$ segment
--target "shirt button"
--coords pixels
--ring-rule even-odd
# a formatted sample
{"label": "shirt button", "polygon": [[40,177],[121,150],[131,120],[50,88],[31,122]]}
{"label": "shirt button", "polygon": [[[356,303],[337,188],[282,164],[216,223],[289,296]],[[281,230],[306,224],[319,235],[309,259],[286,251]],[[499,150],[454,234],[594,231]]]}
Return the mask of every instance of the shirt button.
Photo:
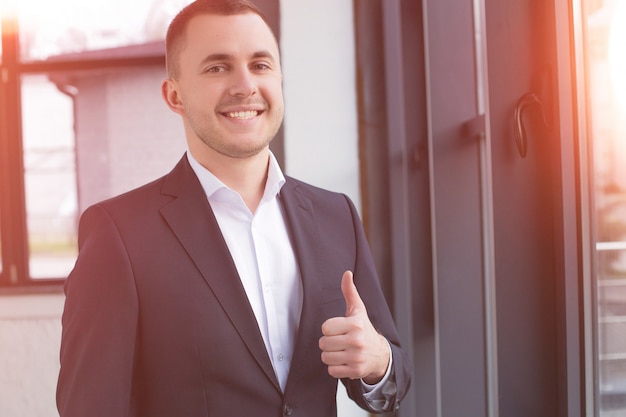
{"label": "shirt button", "polygon": [[284,355],[283,353],[279,353],[278,356],[278,361],[283,361],[284,359]]}

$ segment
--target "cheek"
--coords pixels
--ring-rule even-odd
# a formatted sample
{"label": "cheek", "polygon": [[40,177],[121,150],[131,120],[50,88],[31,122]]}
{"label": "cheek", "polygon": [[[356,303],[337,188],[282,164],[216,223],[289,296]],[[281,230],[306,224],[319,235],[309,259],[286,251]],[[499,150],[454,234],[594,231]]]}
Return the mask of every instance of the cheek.
{"label": "cheek", "polygon": [[265,79],[263,84],[258,87],[264,90],[266,94],[270,95],[274,101],[282,101],[283,93],[282,89],[283,89],[282,77],[276,76],[272,76]]}
{"label": "cheek", "polygon": [[202,104],[203,107],[209,106],[213,106],[218,102],[224,91],[222,87],[217,82],[209,82],[206,80],[197,80],[194,82],[190,82],[186,83],[183,89],[183,95],[189,104]]}
{"label": "cheek", "polygon": [[278,82],[271,85],[266,89],[267,95],[270,99],[274,107],[279,107],[282,109],[284,106],[283,100],[282,83]]}
{"label": "cheek", "polygon": [[214,113],[217,105],[218,101],[215,97],[211,92],[206,92],[197,90],[187,96],[187,100],[185,106],[187,111],[200,114],[209,114]]}

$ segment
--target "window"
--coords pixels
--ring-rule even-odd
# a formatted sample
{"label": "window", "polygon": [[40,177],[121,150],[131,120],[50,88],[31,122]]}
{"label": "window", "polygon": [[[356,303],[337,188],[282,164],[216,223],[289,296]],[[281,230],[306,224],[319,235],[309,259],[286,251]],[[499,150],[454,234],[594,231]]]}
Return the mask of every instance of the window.
{"label": "window", "polygon": [[54,0],[3,0],[1,13],[0,150],[0,287],[21,287],[60,284],[73,266],[77,253],[77,230],[79,216],[86,207],[96,202],[128,190],[166,173],[182,155],[186,147],[180,122],[160,99],[159,85],[164,76],[164,37],[167,26],[173,15],[191,0]]}
{"label": "window", "polygon": [[588,129],[593,144],[595,232],[595,300],[596,350],[598,390],[598,405],[600,416],[607,417],[622,415],[626,410],[626,51],[626,2],[606,0],[583,0],[583,11],[585,26],[585,51],[587,78]]}

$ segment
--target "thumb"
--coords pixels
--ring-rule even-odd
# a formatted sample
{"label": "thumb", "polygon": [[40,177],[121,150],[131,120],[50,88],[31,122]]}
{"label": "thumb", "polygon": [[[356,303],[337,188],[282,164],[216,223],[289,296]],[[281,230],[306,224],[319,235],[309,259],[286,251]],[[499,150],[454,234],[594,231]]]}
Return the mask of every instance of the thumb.
{"label": "thumb", "polygon": [[344,298],[346,302],[346,317],[354,316],[362,312],[366,311],[364,303],[361,299],[356,287],[353,281],[353,273],[350,271],[345,271],[342,277],[341,287]]}

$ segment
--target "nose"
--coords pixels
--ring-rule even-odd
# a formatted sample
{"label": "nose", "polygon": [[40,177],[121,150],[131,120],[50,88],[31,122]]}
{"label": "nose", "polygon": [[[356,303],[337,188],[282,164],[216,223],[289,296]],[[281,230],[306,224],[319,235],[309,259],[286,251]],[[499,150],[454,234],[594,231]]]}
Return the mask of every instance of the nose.
{"label": "nose", "polygon": [[248,68],[244,68],[233,72],[232,83],[230,89],[230,94],[233,96],[244,97],[248,97],[254,95],[257,91],[257,86],[254,78],[254,74],[251,73]]}

